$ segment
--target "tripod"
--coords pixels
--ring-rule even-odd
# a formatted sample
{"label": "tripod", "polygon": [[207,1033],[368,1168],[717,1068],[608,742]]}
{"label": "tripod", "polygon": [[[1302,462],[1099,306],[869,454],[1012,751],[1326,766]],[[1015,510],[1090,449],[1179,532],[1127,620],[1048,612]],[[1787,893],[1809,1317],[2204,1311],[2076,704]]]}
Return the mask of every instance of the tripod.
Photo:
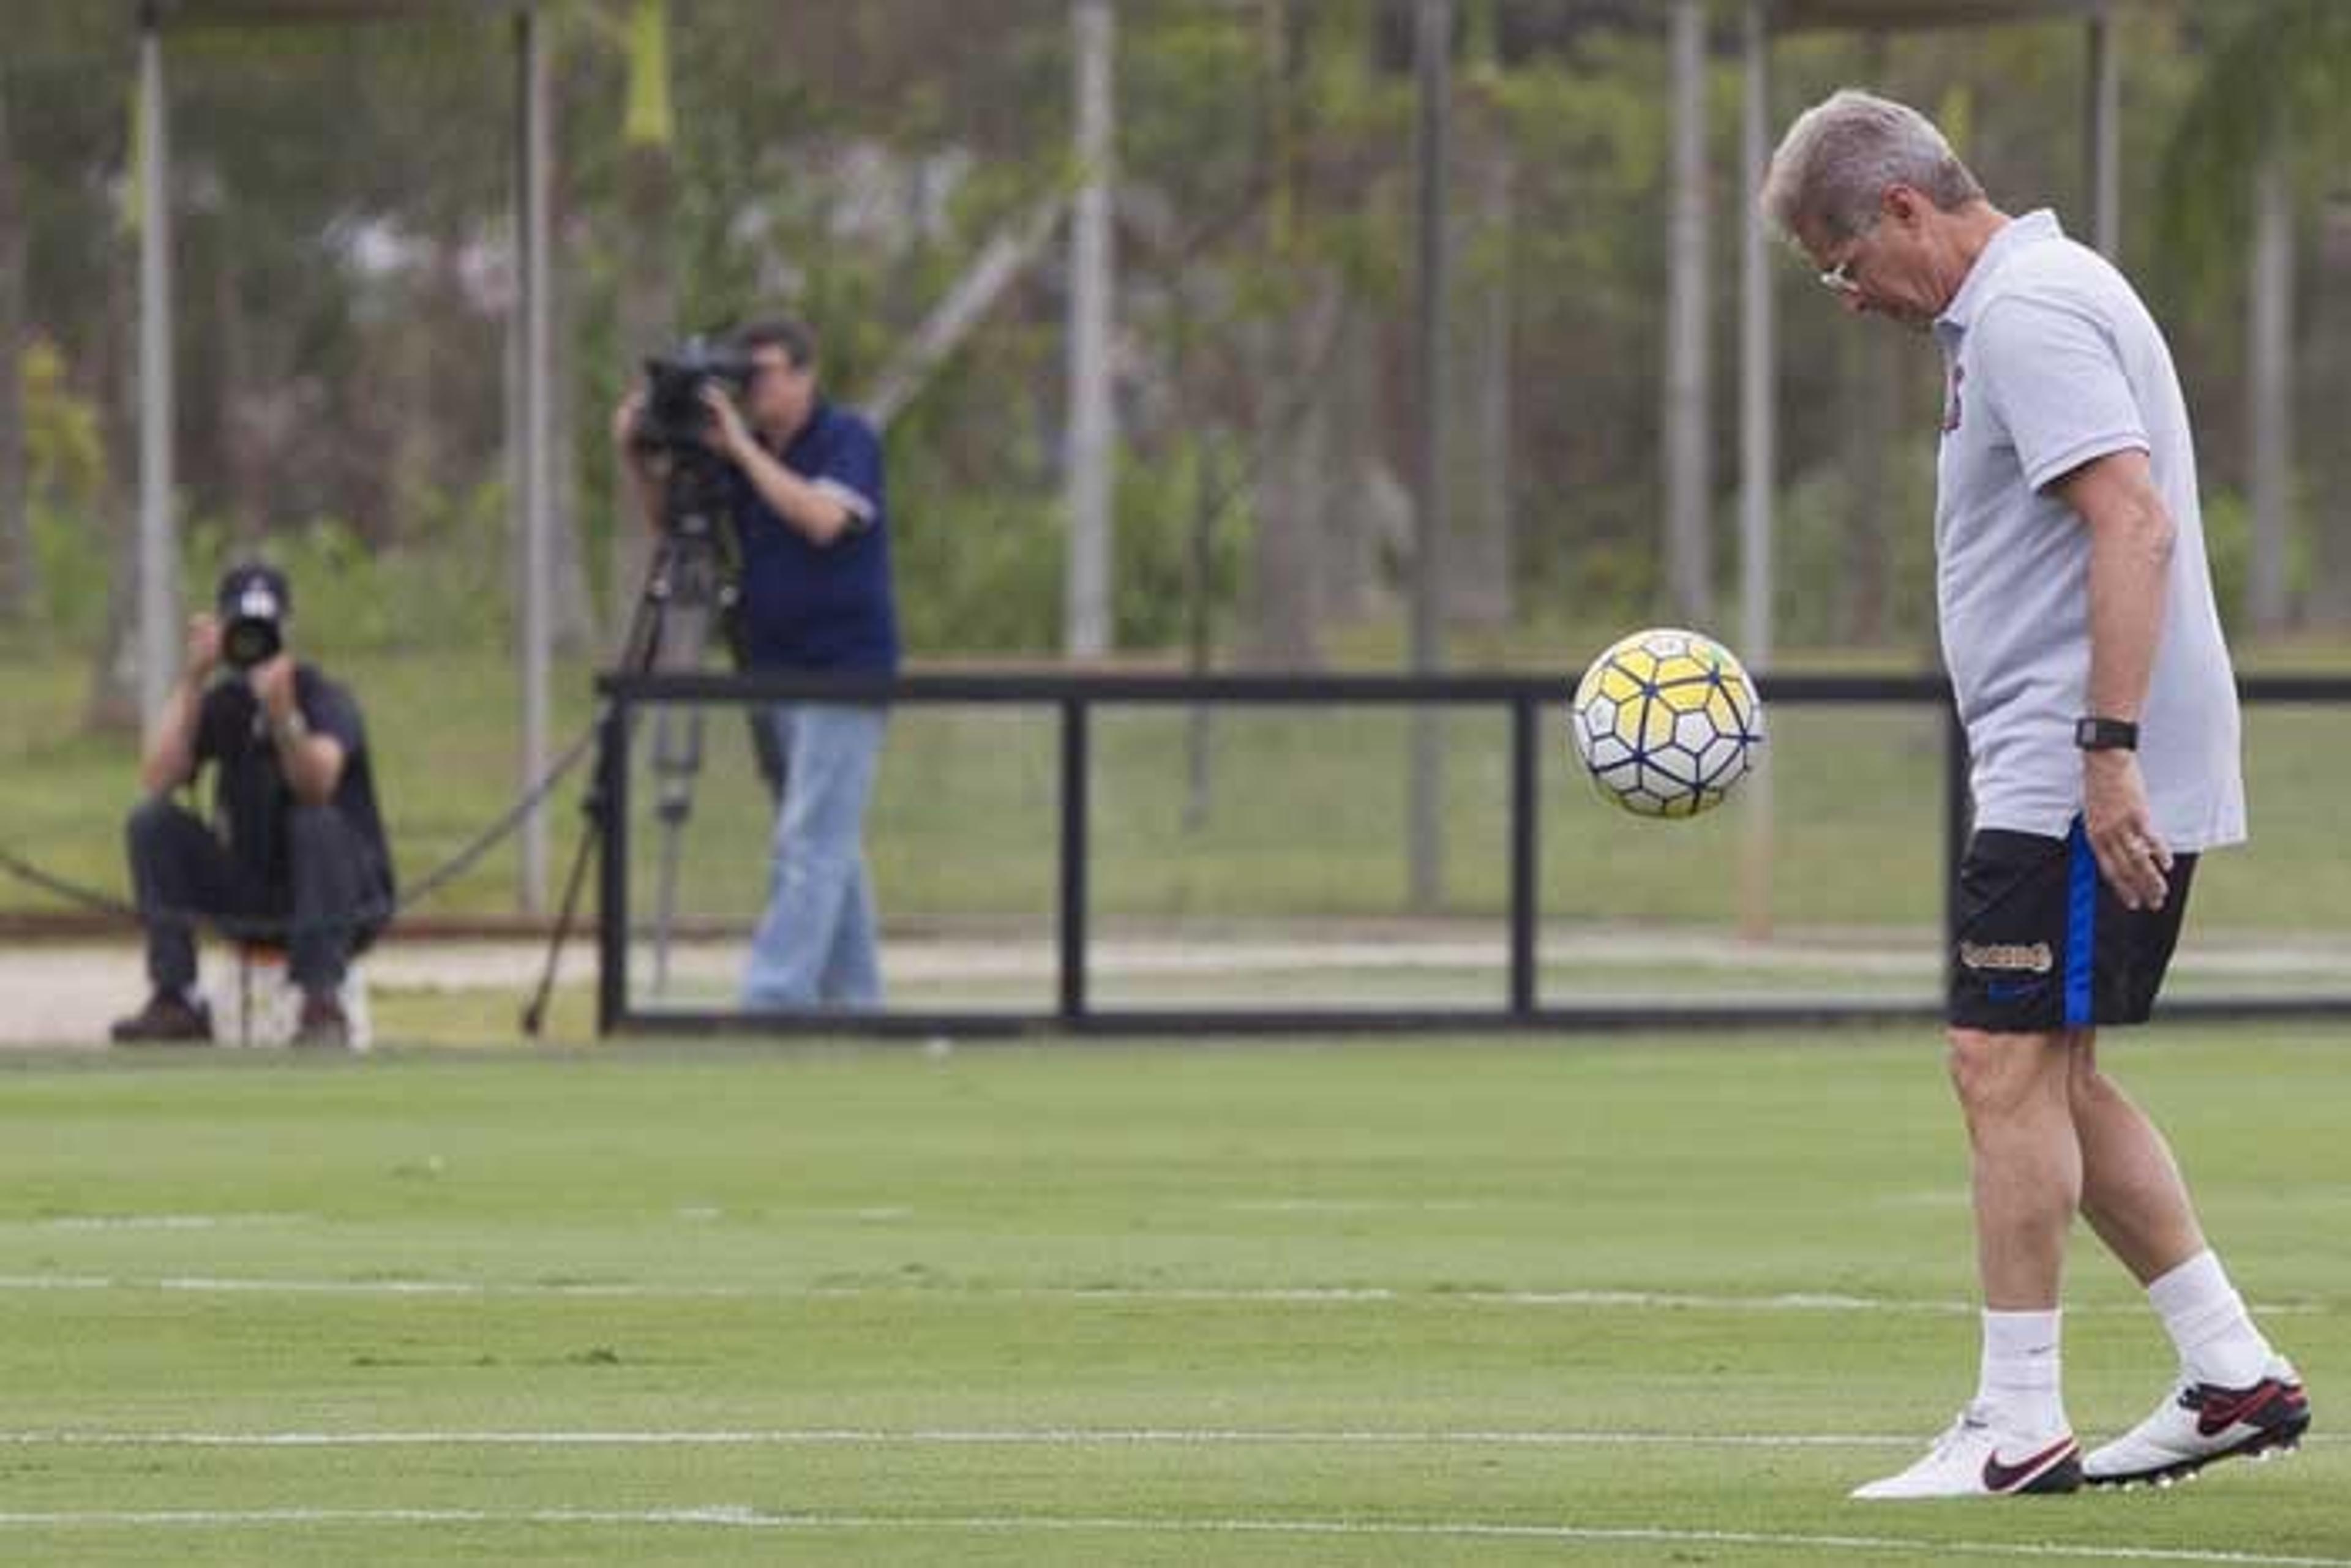
{"label": "tripod", "polygon": [[[673,454],[664,486],[662,527],[622,643],[617,668],[622,674],[691,672],[703,663],[714,621],[726,632],[737,669],[743,662],[738,608],[740,564],[739,547],[725,510],[724,472],[708,454],[684,449]],[[656,716],[652,767],[656,781],[656,813],[663,833],[654,935],[654,993],[666,989],[682,833],[690,814],[703,753],[702,716],[696,708],[681,714],[665,709]],[[629,737],[616,732],[607,704],[594,720],[599,755],[582,804],[587,821],[569,873],[542,974],[520,1022],[527,1036],[538,1037],[564,942],[574,922],[586,870],[603,834],[613,830],[604,787],[605,751],[616,747],[625,758]],[[780,800],[783,782],[781,758],[773,737],[754,714],[751,726],[755,757],[772,794]]]}

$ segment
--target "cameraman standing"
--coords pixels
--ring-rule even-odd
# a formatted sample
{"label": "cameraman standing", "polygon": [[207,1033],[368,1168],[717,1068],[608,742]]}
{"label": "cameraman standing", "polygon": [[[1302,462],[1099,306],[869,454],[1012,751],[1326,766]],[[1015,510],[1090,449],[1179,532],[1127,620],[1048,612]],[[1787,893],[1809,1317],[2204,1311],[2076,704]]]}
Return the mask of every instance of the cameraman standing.
{"label": "cameraman standing", "polygon": [[[350,958],[365,946],[387,917],[394,883],[358,706],[343,687],[284,649],[291,596],[284,575],[263,564],[231,567],[218,583],[216,615],[199,614],[191,621],[184,671],[170,695],[141,765],[145,799],[129,819],[127,838],[133,883],[145,927],[151,998],[141,1012],[114,1023],[111,1038],[121,1043],[203,1043],[213,1039],[210,1014],[197,996],[193,916],[228,921],[236,934],[284,940],[289,950],[289,975],[304,992],[294,1044],[342,1049],[350,1028],[338,997]],[[170,798],[208,763],[215,766],[214,828]],[[225,661],[234,674],[210,682]]]}
{"label": "cameraman standing", "polygon": [[[866,421],[819,396],[814,332],[798,320],[753,323],[733,334],[742,362],[740,406],[716,379],[701,389],[710,416],[704,442],[728,463],[727,504],[741,557],[737,643],[747,670],[887,676],[896,673],[899,649],[885,517],[880,438]],[[883,737],[886,708],[876,703],[797,701],[777,704],[769,716],[787,786],[772,834],[770,898],[754,935],[742,986],[742,1004],[756,1010],[879,1007],[882,995],[874,906],[862,849],[863,823]],[[622,403],[614,434],[650,520],[662,526],[656,457],[633,440],[643,402],[634,394]]]}

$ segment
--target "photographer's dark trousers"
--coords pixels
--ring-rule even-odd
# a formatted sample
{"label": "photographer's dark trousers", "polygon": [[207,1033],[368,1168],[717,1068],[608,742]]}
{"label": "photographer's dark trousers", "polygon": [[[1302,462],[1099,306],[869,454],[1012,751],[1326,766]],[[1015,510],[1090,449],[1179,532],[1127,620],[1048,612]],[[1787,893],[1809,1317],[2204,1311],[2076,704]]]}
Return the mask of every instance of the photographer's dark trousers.
{"label": "photographer's dark trousers", "polygon": [[193,985],[197,973],[193,919],[209,916],[237,940],[283,944],[288,950],[288,973],[306,992],[333,991],[342,981],[349,960],[371,942],[388,914],[387,883],[372,848],[332,806],[297,806],[287,822],[291,887],[269,888],[236,860],[204,821],[168,799],[154,797],[136,808],[127,824],[129,857],[137,901],[146,925],[148,977],[156,990],[178,996]]}

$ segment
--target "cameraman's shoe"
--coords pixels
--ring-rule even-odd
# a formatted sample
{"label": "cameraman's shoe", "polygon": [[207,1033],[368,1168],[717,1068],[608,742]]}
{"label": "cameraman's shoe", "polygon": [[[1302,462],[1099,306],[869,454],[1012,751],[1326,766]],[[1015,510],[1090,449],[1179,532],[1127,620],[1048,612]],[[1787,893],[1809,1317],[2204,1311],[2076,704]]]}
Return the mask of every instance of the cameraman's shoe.
{"label": "cameraman's shoe", "polygon": [[333,991],[315,991],[305,993],[295,1032],[290,1042],[295,1049],[343,1051],[350,1048],[350,1030],[347,1017]]}
{"label": "cameraman's shoe", "polygon": [[210,1044],[214,1038],[210,1011],[203,1002],[191,1003],[176,994],[156,991],[139,1012],[117,1020],[110,1026],[110,1040],[117,1044]]}

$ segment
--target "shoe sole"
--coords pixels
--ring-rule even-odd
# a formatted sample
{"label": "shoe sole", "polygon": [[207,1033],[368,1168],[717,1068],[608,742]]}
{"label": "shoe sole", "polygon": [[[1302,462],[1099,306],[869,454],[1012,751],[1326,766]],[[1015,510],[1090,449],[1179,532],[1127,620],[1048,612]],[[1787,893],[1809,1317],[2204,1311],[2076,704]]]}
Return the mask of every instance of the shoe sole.
{"label": "shoe sole", "polygon": [[2309,1425],[2309,1415],[2305,1415],[2252,1433],[2233,1446],[2206,1455],[2138,1471],[2109,1476],[2084,1475],[2084,1484],[2092,1489],[2122,1490],[2143,1484],[2161,1489],[2192,1479],[2209,1465],[2237,1457],[2264,1462],[2295,1453]]}

